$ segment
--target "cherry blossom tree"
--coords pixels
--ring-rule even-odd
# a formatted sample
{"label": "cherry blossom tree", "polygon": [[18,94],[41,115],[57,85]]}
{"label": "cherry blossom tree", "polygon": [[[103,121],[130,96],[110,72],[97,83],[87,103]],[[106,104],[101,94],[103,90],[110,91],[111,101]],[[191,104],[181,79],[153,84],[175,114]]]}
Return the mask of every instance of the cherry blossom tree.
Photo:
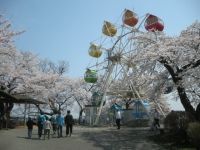
{"label": "cherry blossom tree", "polygon": [[[14,47],[13,37],[21,33],[22,32],[16,32],[12,31],[10,21],[4,20],[0,15],[0,84],[1,90],[5,91],[13,96],[22,96],[27,95],[30,97],[40,100],[45,101],[49,104],[52,104],[48,101],[50,96],[52,101],[52,94],[50,91],[54,90],[60,95],[68,91],[63,92],[65,89],[61,87],[67,86],[65,85],[67,82],[70,88],[70,84],[69,79],[64,78],[63,75],[67,72],[68,68],[68,62],[62,61],[55,63],[49,61],[45,63],[45,62],[36,55],[30,52],[22,52],[16,49],[15,45]],[[13,104],[10,103],[9,112],[12,110]],[[2,109],[5,104],[1,103]]]}
{"label": "cherry blossom tree", "polygon": [[168,37],[161,33],[157,32],[152,33],[152,32],[145,33],[137,37],[137,43],[135,47],[138,51],[133,60],[133,63],[135,63],[139,69],[143,70],[142,74],[149,73],[149,74],[153,80],[157,80],[151,84],[153,88],[158,87],[153,84],[160,82],[162,86],[158,86],[161,88],[160,92],[162,92],[162,88],[166,83],[170,84],[175,87],[179,98],[182,104],[186,111],[190,113],[194,118],[198,118],[196,113],[195,108],[200,101],[200,90],[199,86],[200,80],[199,81],[200,67],[200,24],[199,22],[195,22],[185,30],[184,29],[178,37]]}
{"label": "cherry blossom tree", "polygon": [[[12,31],[10,22],[6,20],[1,16],[0,17],[0,90],[7,90],[7,88],[11,85],[7,82],[10,78],[9,74],[10,68],[11,60],[17,55],[18,55],[15,47],[14,46],[12,41],[14,36],[18,34],[20,34],[20,32],[16,32]],[[9,121],[10,113],[13,107],[13,103],[8,102],[6,103],[0,102],[1,111],[0,112],[0,121],[2,121],[4,117],[4,116],[9,119],[6,120]],[[14,83],[17,79],[13,78]],[[10,96],[6,98],[11,98],[11,96]]]}
{"label": "cherry blossom tree", "polygon": [[85,105],[91,104],[91,98],[92,94],[90,90],[91,89],[85,81],[82,80],[84,79],[76,79],[74,83],[73,98],[76,103],[77,101],[77,103],[79,107],[79,124],[80,124],[84,109],[85,109]]}
{"label": "cherry blossom tree", "polygon": [[[43,109],[48,109],[52,110],[52,113],[57,113],[65,110],[69,105],[69,108],[72,104],[73,81],[69,78],[63,75],[67,72],[68,68],[68,63],[64,61],[59,61],[58,64],[48,60],[40,60],[39,66],[39,70],[43,73],[41,73],[41,77],[39,77],[39,79],[33,81],[36,81],[35,85],[38,86],[40,85],[40,94],[34,95],[39,99],[43,99],[46,103],[47,101],[48,106]],[[41,108],[37,106],[41,111],[43,110]]]}

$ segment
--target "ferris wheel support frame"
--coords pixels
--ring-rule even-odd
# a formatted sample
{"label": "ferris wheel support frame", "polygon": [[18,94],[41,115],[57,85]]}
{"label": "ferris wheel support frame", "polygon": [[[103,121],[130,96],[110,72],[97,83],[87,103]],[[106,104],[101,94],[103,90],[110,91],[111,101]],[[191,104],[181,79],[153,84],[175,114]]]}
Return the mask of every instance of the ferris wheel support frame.
{"label": "ferris wheel support frame", "polygon": [[[140,99],[141,98],[140,95],[133,85],[133,83],[130,79],[131,90],[136,93],[137,97]],[[157,100],[154,99],[153,101],[157,106],[164,117],[166,117],[166,115],[157,101]],[[124,72],[125,72],[126,77],[128,77],[128,74],[127,73],[125,69],[123,68],[125,67],[121,66],[123,69],[124,70],[125,70]]]}
{"label": "ferris wheel support frame", "polygon": [[[130,79],[130,84],[131,86],[130,87],[133,93],[134,92],[137,96],[139,98],[141,98],[140,95],[136,89],[134,85],[133,87],[133,83]],[[128,75],[124,67],[121,65],[121,66],[125,73],[126,79],[128,76]]]}
{"label": "ferris wheel support frame", "polygon": [[166,115],[157,101],[158,100],[154,100],[152,101],[156,104],[160,111],[163,116],[166,117]]}
{"label": "ferris wheel support frame", "polygon": [[105,85],[103,86],[103,90],[104,90],[102,98],[98,112],[96,117],[94,125],[98,125],[99,121],[99,117],[100,117],[103,106],[103,104],[106,99],[106,95],[109,85],[110,81],[109,80],[111,76],[112,72],[114,68],[115,64],[112,62],[109,67],[108,69],[108,73],[105,81]]}

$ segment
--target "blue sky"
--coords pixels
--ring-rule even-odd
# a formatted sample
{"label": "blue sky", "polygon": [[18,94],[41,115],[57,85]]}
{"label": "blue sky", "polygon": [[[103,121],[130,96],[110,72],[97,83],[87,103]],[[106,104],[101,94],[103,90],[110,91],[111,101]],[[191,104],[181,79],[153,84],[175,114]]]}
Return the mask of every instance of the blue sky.
{"label": "blue sky", "polygon": [[117,20],[121,20],[120,16],[125,8],[134,10],[139,16],[143,16],[147,13],[151,13],[160,17],[164,21],[165,25],[164,32],[168,35],[177,35],[184,29],[196,20],[200,20],[200,0],[123,0],[0,0],[0,12],[4,17],[12,22],[14,30],[26,30],[26,32],[16,38],[15,42],[18,49],[25,51],[31,51],[43,58],[47,58],[53,61],[65,60],[69,62],[70,66],[68,75],[72,77],[82,77],[89,62],[92,58],[88,54],[89,43],[101,36],[102,25],[104,20],[108,20],[115,23]]}

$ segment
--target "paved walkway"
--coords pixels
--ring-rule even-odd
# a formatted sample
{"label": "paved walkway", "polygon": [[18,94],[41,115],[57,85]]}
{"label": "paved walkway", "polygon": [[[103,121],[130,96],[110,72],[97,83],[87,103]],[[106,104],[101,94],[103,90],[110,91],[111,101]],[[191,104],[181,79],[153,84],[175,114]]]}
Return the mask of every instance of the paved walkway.
{"label": "paved walkway", "polygon": [[34,129],[32,139],[27,139],[26,136],[27,132],[26,128],[21,128],[9,130],[0,130],[0,150],[166,150],[158,144],[153,143],[145,137],[151,133],[143,128],[138,129],[122,127],[119,131],[113,127],[107,128],[102,127],[100,128],[79,127],[75,127],[72,137],[67,137],[59,138],[53,137],[48,140],[39,140],[37,137],[37,128]]}

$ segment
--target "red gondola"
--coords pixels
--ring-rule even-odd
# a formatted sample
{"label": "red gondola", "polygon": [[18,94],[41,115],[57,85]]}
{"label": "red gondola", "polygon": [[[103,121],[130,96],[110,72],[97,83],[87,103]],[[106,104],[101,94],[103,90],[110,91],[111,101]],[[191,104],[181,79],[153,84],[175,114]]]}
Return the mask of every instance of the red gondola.
{"label": "red gondola", "polygon": [[146,30],[154,32],[155,31],[163,31],[164,27],[164,24],[162,20],[156,16],[150,14],[145,21],[144,25]]}

